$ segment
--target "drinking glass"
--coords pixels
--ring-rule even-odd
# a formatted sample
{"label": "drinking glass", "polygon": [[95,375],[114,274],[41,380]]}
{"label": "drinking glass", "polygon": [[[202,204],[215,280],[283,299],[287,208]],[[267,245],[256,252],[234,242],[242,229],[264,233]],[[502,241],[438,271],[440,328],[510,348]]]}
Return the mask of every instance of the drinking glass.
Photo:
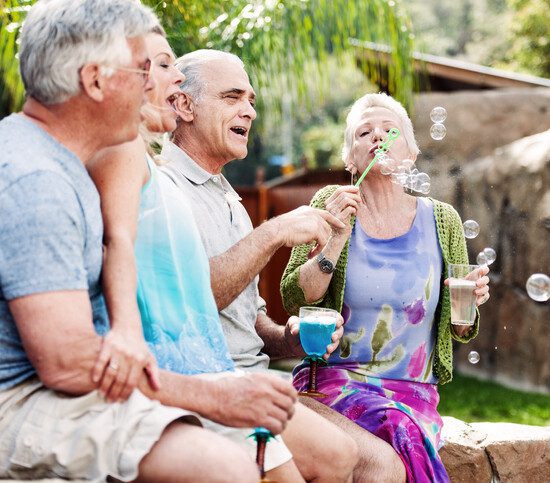
{"label": "drinking glass", "polygon": [[480,265],[454,264],[450,264],[448,268],[451,309],[451,323],[455,325],[463,325],[470,326],[474,324],[476,313],[476,295],[474,291],[476,288],[476,281],[480,276],[479,271]]}
{"label": "drinking glass", "polygon": [[315,307],[302,307],[299,312],[300,324],[299,332],[301,344],[307,356],[304,358],[310,362],[309,381],[307,391],[298,393],[301,395],[320,398],[327,396],[317,391],[316,374],[317,376],[317,367],[319,362],[326,363],[322,357],[326,353],[326,348],[332,341],[332,333],[334,332],[338,318],[338,311],[330,309]]}

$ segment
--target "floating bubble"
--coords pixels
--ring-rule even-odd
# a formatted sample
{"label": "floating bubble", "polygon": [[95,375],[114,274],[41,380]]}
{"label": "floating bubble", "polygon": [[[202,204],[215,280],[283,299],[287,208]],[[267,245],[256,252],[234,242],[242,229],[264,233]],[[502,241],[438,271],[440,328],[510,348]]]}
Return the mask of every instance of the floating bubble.
{"label": "floating bubble", "polygon": [[440,123],[436,123],[431,126],[430,131],[430,136],[435,140],[442,140],[446,135],[446,129],[444,125]]}
{"label": "floating bubble", "polygon": [[468,355],[468,361],[472,364],[476,364],[479,362],[480,358],[480,357],[479,353],[475,351],[471,351]]}
{"label": "floating bubble", "polygon": [[430,183],[422,183],[419,189],[420,194],[425,194],[425,195],[429,194],[431,186]]}
{"label": "floating bubble", "polygon": [[479,224],[474,220],[467,220],[463,223],[464,233],[466,238],[471,239],[475,238],[479,233]]}
{"label": "floating bubble", "polygon": [[436,106],[438,107],[434,107],[430,113],[430,119],[435,123],[442,123],[446,120],[447,114],[447,113],[446,109],[440,106]]}
{"label": "floating bubble", "polygon": [[414,161],[410,159],[403,159],[401,162],[402,165],[407,169],[409,169],[413,167],[414,165]]}
{"label": "floating bubble", "polygon": [[550,299],[550,278],[548,275],[540,273],[535,273],[528,278],[526,285],[526,289],[529,296],[534,300],[540,302],[544,302]]}
{"label": "floating bubble", "polygon": [[496,252],[493,248],[489,247],[485,247],[483,251],[486,257],[486,263],[487,265],[491,265],[496,259],[497,255],[496,256]]}
{"label": "floating bubble", "polygon": [[483,252],[479,252],[476,258],[476,263],[479,265],[488,265],[488,260],[486,254],[482,251]]}

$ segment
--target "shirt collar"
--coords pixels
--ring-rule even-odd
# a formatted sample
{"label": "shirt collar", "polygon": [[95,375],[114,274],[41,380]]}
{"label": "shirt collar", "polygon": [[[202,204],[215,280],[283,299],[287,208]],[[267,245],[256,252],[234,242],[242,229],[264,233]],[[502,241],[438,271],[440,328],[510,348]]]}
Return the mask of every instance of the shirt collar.
{"label": "shirt collar", "polygon": [[160,156],[161,158],[171,164],[185,177],[195,184],[201,185],[213,177],[213,175],[205,170],[200,166],[184,151],[172,142],[165,139]]}
{"label": "shirt collar", "polygon": [[225,193],[226,199],[230,202],[236,200],[240,202],[241,198],[224,176],[221,173],[217,175],[212,174],[205,170],[200,166],[184,151],[172,142],[168,140],[164,140],[160,158],[170,164],[191,182],[197,185],[203,185],[208,181],[217,178],[217,184],[221,186]]}

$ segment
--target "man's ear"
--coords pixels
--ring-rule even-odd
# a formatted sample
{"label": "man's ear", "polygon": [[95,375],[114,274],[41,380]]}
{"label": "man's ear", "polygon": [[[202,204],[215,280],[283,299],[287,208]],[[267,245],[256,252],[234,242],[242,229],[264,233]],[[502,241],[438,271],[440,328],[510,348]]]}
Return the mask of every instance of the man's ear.
{"label": "man's ear", "polygon": [[104,98],[105,80],[106,82],[105,76],[101,76],[101,66],[94,64],[85,64],[80,71],[80,81],[83,92],[96,102],[102,102]]}
{"label": "man's ear", "polygon": [[182,93],[182,94],[178,96],[173,104],[174,109],[178,116],[185,122],[192,122],[195,116],[194,113],[195,106],[194,102],[190,96],[186,93]]}

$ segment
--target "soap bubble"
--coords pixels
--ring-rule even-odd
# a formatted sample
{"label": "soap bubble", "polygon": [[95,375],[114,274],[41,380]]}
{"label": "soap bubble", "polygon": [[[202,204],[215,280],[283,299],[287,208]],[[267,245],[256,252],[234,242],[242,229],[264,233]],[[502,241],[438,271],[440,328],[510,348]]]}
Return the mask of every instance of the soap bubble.
{"label": "soap bubble", "polygon": [[419,189],[420,194],[425,194],[425,195],[429,194],[431,186],[430,187],[430,183],[422,183]]}
{"label": "soap bubble", "polygon": [[414,161],[410,159],[403,159],[401,162],[402,165],[407,169],[409,169],[413,167],[414,165]]}
{"label": "soap bubble", "polygon": [[486,254],[482,251],[483,252],[479,252],[476,258],[476,263],[479,265],[488,265],[488,260]]}
{"label": "soap bubble", "polygon": [[474,220],[467,220],[463,223],[464,233],[466,238],[471,239],[475,238],[479,233],[479,224]]}
{"label": "soap bubble", "polygon": [[483,251],[486,257],[486,265],[490,265],[495,261],[497,256],[495,251],[494,249],[490,247],[486,247]]}
{"label": "soap bubble", "polygon": [[479,353],[475,351],[471,351],[468,355],[468,361],[472,364],[476,364],[479,362],[480,358],[480,357]]}
{"label": "soap bubble", "polygon": [[440,106],[437,106],[432,109],[430,113],[430,119],[435,123],[443,123],[447,117],[447,113],[446,109]]}
{"label": "soap bubble", "polygon": [[445,137],[446,133],[446,129],[444,125],[440,123],[436,123],[431,126],[430,131],[430,136],[435,140],[441,140]]}
{"label": "soap bubble", "polygon": [[535,273],[528,278],[526,285],[526,289],[530,297],[534,300],[540,302],[544,302],[550,299],[550,278],[548,275],[540,273]]}

